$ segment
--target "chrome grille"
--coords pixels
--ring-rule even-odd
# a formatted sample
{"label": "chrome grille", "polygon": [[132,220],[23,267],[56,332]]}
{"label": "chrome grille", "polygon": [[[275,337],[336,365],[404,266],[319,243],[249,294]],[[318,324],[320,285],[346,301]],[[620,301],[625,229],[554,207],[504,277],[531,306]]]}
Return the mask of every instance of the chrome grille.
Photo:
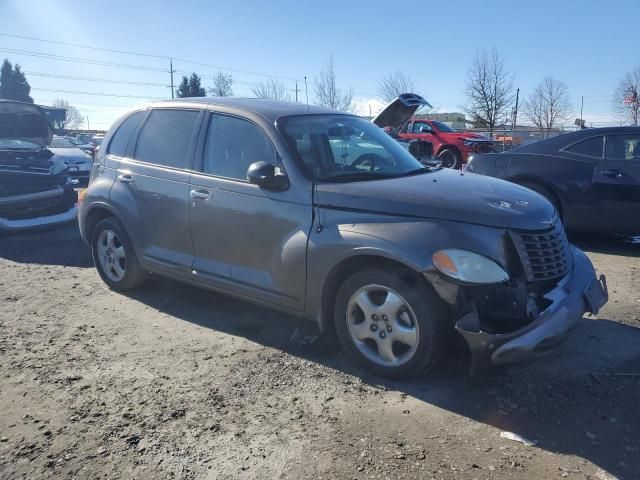
{"label": "chrome grille", "polygon": [[531,282],[558,278],[567,274],[571,267],[572,257],[568,240],[561,222],[557,219],[550,229],[542,231],[512,231],[511,235],[522,263],[527,280]]}

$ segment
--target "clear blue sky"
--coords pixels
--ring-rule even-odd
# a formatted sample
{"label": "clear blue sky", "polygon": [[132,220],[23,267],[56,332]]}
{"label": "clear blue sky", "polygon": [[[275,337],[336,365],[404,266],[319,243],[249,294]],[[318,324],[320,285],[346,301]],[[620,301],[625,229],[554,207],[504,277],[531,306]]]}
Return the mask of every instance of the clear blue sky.
{"label": "clear blue sky", "polygon": [[[497,47],[524,97],[548,74],[566,83],[577,112],[581,95],[585,96],[585,119],[594,122],[613,121],[610,97],[619,77],[640,63],[640,1],[504,1],[406,2],[413,7],[402,9],[397,2],[351,1],[266,1],[38,0],[0,0],[0,32],[112,49],[178,57],[232,69],[298,79],[308,76],[312,98],[312,79],[333,54],[339,86],[353,87],[359,100],[365,103],[376,96],[378,80],[386,73],[400,69],[413,77],[430,102],[441,111],[457,111],[463,102],[464,74],[477,49]],[[169,70],[167,60],[76,48],[0,35],[0,55],[20,64],[24,71],[134,82],[168,84],[169,73],[110,67],[25,55],[27,51]],[[77,105],[95,128],[105,128],[123,109],[145,100],[141,98],[127,98],[44,91],[40,89],[167,98],[171,91],[163,86],[147,86],[53,78],[27,74],[35,101],[46,105],[58,97]],[[266,77],[231,71],[236,81],[235,94],[249,95],[249,84]],[[176,61],[173,68],[213,76],[217,69]]]}

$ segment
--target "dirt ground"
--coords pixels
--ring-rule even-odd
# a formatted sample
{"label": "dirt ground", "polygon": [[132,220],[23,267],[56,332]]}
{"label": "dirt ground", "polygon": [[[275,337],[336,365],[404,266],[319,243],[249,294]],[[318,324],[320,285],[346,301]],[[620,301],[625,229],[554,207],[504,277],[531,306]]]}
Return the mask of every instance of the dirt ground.
{"label": "dirt ground", "polygon": [[[453,349],[442,369],[414,382],[387,382],[352,367],[339,351],[315,340],[315,328],[288,316],[157,277],[139,291],[125,295],[108,291],[93,268],[89,250],[81,243],[75,224],[57,230],[0,238],[0,478],[97,478],[148,479],[175,478],[452,479],[639,479],[640,471],[640,245],[618,238],[577,238],[600,272],[607,274],[611,300],[597,318],[584,318],[563,344],[537,361],[469,378],[464,351]],[[509,431],[537,443],[531,447],[500,435]]]}

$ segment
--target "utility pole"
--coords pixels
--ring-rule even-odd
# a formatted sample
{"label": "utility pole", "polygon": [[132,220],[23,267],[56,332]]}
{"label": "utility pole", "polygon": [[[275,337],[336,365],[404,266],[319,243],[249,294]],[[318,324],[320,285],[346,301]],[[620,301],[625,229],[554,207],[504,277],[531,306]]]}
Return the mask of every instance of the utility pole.
{"label": "utility pole", "polygon": [[517,120],[518,109],[519,97],[519,88],[517,88],[516,98],[514,111],[513,116],[513,120],[512,131],[516,130]]}
{"label": "utility pole", "polygon": [[581,96],[581,101],[580,118],[580,129],[584,128],[583,127],[583,110],[584,100],[584,96]]}
{"label": "utility pole", "polygon": [[171,98],[174,99],[174,79],[173,75],[175,71],[173,68],[172,63],[172,58],[170,58],[170,71],[169,71],[171,79]]}
{"label": "utility pole", "polygon": [[87,118],[87,130],[90,130],[90,123],[88,115]]}
{"label": "utility pole", "polygon": [[298,91],[299,93],[298,85],[298,81],[296,78],[295,83],[295,101],[297,104],[298,100]]}

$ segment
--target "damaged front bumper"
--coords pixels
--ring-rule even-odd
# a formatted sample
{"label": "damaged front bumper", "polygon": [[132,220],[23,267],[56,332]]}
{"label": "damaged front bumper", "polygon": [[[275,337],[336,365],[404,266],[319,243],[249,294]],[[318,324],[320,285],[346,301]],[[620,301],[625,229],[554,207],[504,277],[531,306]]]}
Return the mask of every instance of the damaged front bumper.
{"label": "damaged front bumper", "polygon": [[551,302],[537,317],[524,327],[508,333],[489,333],[482,330],[475,311],[466,314],[455,323],[455,328],[465,339],[470,349],[472,357],[471,372],[493,365],[501,365],[525,360],[535,353],[560,341],[586,312],[595,313],[609,300],[604,274],[597,278],[592,264],[583,252],[572,246],[573,264],[572,271],[559,281],[555,288],[545,294],[544,298]]}
{"label": "damaged front bumper", "polygon": [[70,222],[76,219],[78,214],[78,208],[75,204],[65,212],[39,217],[23,219],[9,219],[0,217],[0,230],[11,232],[41,228],[47,227]]}

